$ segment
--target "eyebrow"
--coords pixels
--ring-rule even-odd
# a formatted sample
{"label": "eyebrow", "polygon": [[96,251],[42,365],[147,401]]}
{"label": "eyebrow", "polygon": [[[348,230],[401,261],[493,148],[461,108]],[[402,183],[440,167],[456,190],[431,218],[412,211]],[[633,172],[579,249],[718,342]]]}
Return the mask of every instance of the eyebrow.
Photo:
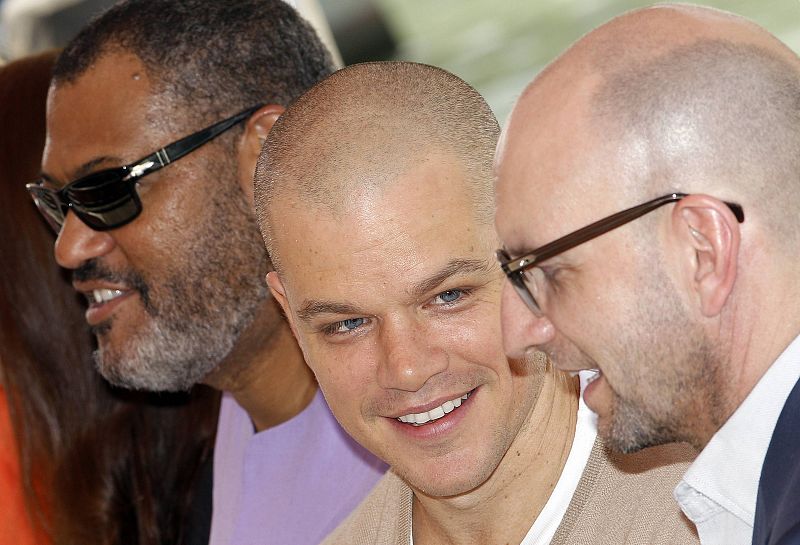
{"label": "eyebrow", "polygon": [[517,258],[530,253],[534,250],[529,247],[514,247],[503,245],[501,248],[513,259],[517,259]]}
{"label": "eyebrow", "polygon": [[[478,272],[490,273],[496,265],[492,259],[453,259],[441,269],[429,277],[413,285],[410,292],[413,297],[419,297],[434,289],[448,279],[456,275]],[[309,322],[319,314],[331,314],[354,315],[364,313],[361,309],[352,304],[320,300],[306,300],[297,311],[298,318],[305,322]]]}
{"label": "eyebrow", "polygon": [[109,162],[122,163],[122,159],[117,157],[107,156],[102,156],[86,162],[81,165],[73,172],[69,182],[65,184],[61,184],[48,174],[42,171],[39,176],[43,179],[52,184],[57,186],[62,185],[66,185],[83,177],[94,172],[98,165]]}
{"label": "eyebrow", "polygon": [[488,273],[497,265],[492,259],[453,259],[440,270],[429,277],[413,285],[410,291],[411,295],[415,297],[419,297],[434,289],[453,276],[478,272]]}
{"label": "eyebrow", "polygon": [[324,301],[310,300],[304,302],[297,312],[298,317],[305,322],[309,322],[316,316],[320,314],[359,314],[359,309],[353,305],[345,303],[340,303],[329,301]]}

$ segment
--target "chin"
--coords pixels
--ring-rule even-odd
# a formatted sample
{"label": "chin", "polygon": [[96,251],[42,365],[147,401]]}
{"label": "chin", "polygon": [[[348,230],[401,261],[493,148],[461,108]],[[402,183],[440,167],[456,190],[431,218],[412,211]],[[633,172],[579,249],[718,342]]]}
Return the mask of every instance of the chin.
{"label": "chin", "polygon": [[629,409],[625,411],[616,410],[608,416],[598,418],[598,432],[606,444],[612,450],[624,454],[637,452],[643,449],[682,440],[682,439],[669,432],[668,428],[647,415],[643,411]]}
{"label": "chin", "polygon": [[418,467],[405,470],[396,466],[392,466],[394,471],[408,484],[417,491],[427,496],[436,498],[453,497],[468,493],[484,484],[490,477],[494,470],[492,469],[465,464],[463,460],[446,462],[438,460],[426,462],[430,466],[442,465],[447,466],[427,471],[420,471]]}

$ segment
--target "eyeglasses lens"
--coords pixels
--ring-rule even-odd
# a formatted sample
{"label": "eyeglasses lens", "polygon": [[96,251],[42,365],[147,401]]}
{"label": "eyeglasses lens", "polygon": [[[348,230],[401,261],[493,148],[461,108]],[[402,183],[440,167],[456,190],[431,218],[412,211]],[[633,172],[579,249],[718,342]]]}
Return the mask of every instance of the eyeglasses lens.
{"label": "eyeglasses lens", "polygon": [[[542,316],[542,312],[532,293],[531,289],[527,286],[525,281],[526,277],[524,271],[521,271],[509,274],[504,265],[504,271],[518,295],[534,314],[538,316]],[[497,257],[501,264],[506,264],[512,260],[509,254],[504,250],[497,250]]]}

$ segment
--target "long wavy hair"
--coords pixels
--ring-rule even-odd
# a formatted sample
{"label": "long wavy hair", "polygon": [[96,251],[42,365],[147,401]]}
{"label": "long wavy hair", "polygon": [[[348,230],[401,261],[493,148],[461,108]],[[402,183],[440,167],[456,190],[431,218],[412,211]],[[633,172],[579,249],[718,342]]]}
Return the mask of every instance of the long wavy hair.
{"label": "long wavy hair", "polygon": [[5,389],[17,441],[26,499],[33,518],[58,545],[85,544],[183,544],[198,479],[211,458],[220,395],[203,386],[185,395],[157,395],[114,390],[95,372],[92,361],[93,341],[83,317],[84,308],[66,275],[53,260],[54,236],[36,210],[23,185],[37,177],[45,138],[45,104],[55,53],[46,53],[0,67],[0,124],[6,133],[0,142],[0,254],[0,379]]}

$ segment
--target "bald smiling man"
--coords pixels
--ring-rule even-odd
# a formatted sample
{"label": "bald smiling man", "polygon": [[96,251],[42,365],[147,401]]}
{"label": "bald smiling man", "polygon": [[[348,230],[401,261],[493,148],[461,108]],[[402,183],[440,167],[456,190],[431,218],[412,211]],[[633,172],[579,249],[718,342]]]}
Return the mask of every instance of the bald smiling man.
{"label": "bald smiling man", "polygon": [[492,253],[498,242],[493,227],[492,159],[499,130],[491,110],[479,94],[460,79],[438,68],[412,63],[373,63],[348,67],[320,83],[294,103],[272,128],[259,160],[255,189],[257,215],[276,272],[268,274],[268,285],[282,307],[333,412],[348,433],[391,466],[391,471],[355,513],[325,542],[329,545],[414,545],[687,544],[698,542],[693,529],[669,496],[693,452],[678,444],[626,456],[613,455],[597,441],[594,418],[580,402],[578,379],[552,368],[540,353],[509,359],[504,355],[500,327],[500,299],[503,277]]}
{"label": "bald smiling man", "polygon": [[501,259],[509,278],[503,297],[503,328],[508,355],[518,358],[533,350],[548,352],[557,368],[570,371],[597,367],[602,372],[584,393],[585,402],[599,414],[599,431],[610,447],[626,452],[681,439],[703,450],[674,492],[681,508],[697,524],[702,544],[800,544],[800,252],[800,60],[790,49],[752,22],[716,10],[687,6],[660,6],[623,15],[585,36],[534,80],[516,105],[497,152],[497,228],[505,247]]}

